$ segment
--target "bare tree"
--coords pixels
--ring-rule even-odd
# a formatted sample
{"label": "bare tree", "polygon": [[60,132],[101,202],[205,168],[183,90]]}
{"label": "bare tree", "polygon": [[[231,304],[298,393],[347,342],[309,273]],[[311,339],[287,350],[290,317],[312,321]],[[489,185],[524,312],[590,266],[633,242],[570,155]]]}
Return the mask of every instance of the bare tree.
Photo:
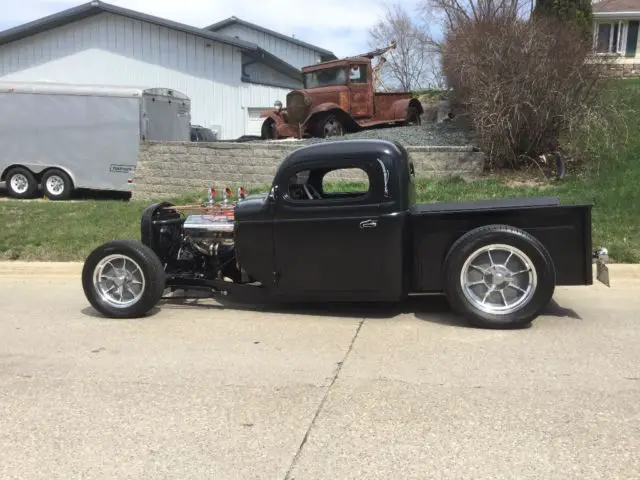
{"label": "bare tree", "polygon": [[382,45],[387,45],[395,39],[397,47],[385,55],[386,63],[381,67],[380,76],[383,84],[396,86],[401,90],[410,91],[422,88],[440,86],[442,82],[437,54],[437,50],[434,49],[427,31],[399,4],[387,6],[383,16],[369,31],[369,42],[372,48],[378,48]]}
{"label": "bare tree", "polygon": [[534,0],[421,0],[419,7],[423,14],[431,19],[438,18],[442,21],[445,31],[478,21],[488,21],[496,18],[511,19],[526,18],[531,14],[534,4]]}

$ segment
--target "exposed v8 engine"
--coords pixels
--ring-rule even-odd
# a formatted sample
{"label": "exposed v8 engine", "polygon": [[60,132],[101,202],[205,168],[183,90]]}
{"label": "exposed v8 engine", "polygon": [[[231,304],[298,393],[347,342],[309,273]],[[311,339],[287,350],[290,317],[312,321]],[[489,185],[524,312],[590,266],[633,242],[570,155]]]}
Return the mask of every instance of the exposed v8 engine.
{"label": "exposed v8 engine", "polygon": [[[202,215],[190,215],[182,219],[181,226],[174,224],[162,226],[160,230],[161,248],[167,252],[167,262],[166,267],[167,273],[178,274],[182,273],[193,276],[210,279],[227,279],[236,282],[247,281],[237,264],[235,252],[234,237],[234,218],[224,215],[218,215],[204,214]],[[165,250],[165,245],[170,251]]]}

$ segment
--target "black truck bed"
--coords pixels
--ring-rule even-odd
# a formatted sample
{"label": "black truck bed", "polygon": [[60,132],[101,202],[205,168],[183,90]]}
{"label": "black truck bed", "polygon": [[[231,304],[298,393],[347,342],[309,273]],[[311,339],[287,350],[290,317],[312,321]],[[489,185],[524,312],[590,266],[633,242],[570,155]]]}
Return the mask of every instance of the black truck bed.
{"label": "black truck bed", "polygon": [[439,291],[442,287],[442,274],[441,267],[445,257],[454,242],[465,233],[475,228],[491,224],[504,224],[523,229],[541,241],[551,255],[556,268],[558,285],[580,285],[592,283],[591,256],[591,205],[561,205],[558,197],[549,196],[423,204],[414,204],[409,210],[409,235],[413,259],[412,286],[414,291]]}

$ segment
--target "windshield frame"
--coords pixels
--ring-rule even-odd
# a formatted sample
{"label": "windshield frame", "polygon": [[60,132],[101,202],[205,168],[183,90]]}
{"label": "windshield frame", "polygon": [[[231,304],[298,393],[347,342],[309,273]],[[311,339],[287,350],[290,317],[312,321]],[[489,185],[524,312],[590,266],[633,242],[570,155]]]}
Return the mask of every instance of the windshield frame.
{"label": "windshield frame", "polygon": [[[305,89],[312,89],[335,86],[342,86],[348,84],[349,76],[347,72],[347,66],[336,66],[303,73],[303,85]],[[320,84],[317,80],[317,75],[331,71],[336,71],[335,79],[339,80]],[[342,79],[338,73],[338,72],[342,71]],[[310,83],[310,80],[315,78],[316,81]]]}

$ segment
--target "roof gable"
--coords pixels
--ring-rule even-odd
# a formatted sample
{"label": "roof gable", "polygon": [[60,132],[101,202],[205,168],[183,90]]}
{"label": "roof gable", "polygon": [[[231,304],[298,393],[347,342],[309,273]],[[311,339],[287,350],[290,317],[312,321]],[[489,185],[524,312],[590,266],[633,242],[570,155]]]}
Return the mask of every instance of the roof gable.
{"label": "roof gable", "polygon": [[78,21],[82,20],[101,13],[110,13],[145,22],[235,47],[239,48],[250,57],[266,64],[275,70],[300,81],[302,77],[300,70],[253,43],[242,40],[229,36],[158,17],[127,9],[99,1],[95,0],[0,32],[0,46]]}
{"label": "roof gable", "polygon": [[296,45],[307,48],[323,55],[327,60],[336,59],[336,55],[332,52],[322,48],[297,39],[266,28],[259,25],[248,22],[234,16],[233,16],[226,19],[206,27],[205,30],[215,32],[232,25],[238,25],[264,33],[281,39]]}
{"label": "roof gable", "polygon": [[594,3],[592,7],[594,14],[599,14],[634,13],[640,14],[640,0],[601,0]]}

